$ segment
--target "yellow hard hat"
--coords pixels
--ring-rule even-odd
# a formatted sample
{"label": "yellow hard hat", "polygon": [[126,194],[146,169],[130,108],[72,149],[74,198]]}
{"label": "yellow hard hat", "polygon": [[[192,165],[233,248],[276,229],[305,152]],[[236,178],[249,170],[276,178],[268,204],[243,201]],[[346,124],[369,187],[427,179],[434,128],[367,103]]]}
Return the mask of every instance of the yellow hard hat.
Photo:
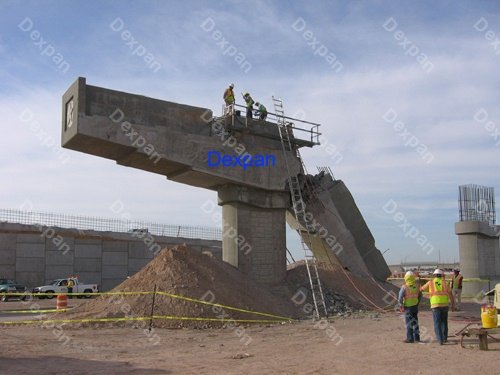
{"label": "yellow hard hat", "polygon": [[414,282],[415,280],[415,276],[413,272],[412,271],[408,271],[408,273],[407,271],[404,277],[405,282]]}

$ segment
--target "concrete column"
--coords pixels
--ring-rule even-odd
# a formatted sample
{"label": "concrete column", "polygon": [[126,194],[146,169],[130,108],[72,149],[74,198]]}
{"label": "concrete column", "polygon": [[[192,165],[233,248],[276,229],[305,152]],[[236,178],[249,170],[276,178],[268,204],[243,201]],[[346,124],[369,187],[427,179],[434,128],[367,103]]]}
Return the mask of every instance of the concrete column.
{"label": "concrete column", "polygon": [[[459,248],[461,272],[465,278],[477,278],[494,280],[498,280],[500,277],[498,260],[500,259],[498,254],[499,250],[499,233],[493,228],[486,223],[475,221],[468,221],[464,222],[457,222],[455,225],[455,231],[459,238]],[[463,288],[463,296],[475,296],[479,293],[488,289],[488,283],[465,282]]]}
{"label": "concrete column", "polygon": [[225,185],[218,189],[219,203],[222,207],[223,225],[223,260],[229,263],[258,282],[271,285],[284,281],[286,274],[286,229],[285,214],[289,201],[289,194],[280,192],[274,192],[234,185]]}

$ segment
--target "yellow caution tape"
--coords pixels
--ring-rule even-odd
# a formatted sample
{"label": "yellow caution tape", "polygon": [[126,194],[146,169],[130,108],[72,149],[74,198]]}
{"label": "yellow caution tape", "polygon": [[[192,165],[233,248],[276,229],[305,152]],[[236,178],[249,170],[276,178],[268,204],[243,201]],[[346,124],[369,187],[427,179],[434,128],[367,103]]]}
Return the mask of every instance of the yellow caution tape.
{"label": "yellow caution tape", "polygon": [[[466,282],[488,282],[491,280],[486,279],[474,278],[465,278],[461,281]],[[404,278],[387,278],[386,280],[388,281],[397,280],[404,280]],[[431,280],[434,278],[424,277],[421,277],[416,280]],[[447,281],[452,281],[452,279],[450,278],[446,278]]]}
{"label": "yellow caution tape", "polygon": [[180,299],[192,302],[209,305],[213,306],[220,307],[230,310],[259,315],[277,318],[283,320],[291,320],[291,318],[287,317],[280,316],[272,314],[257,312],[249,310],[232,307],[224,305],[200,300],[186,297],[172,294],[165,292],[157,292],[158,294]]}
{"label": "yellow caution tape", "polygon": [[[290,318],[277,315],[253,311],[245,309],[237,308],[220,304],[209,302],[187,297],[165,292],[160,291],[156,291],[157,295],[164,295],[169,297],[207,305],[224,308],[230,310],[275,318],[283,320],[293,320]],[[155,292],[94,292],[96,293],[55,293],[54,295],[60,294],[61,295],[125,295],[141,295],[154,294]],[[32,296],[42,296],[46,297],[48,294],[40,293],[33,293]],[[28,296],[24,293],[11,293],[10,295],[17,295]]]}
{"label": "yellow caution tape", "polygon": [[[65,323],[89,323],[106,322],[129,321],[137,321],[153,319],[181,320],[196,321],[213,321],[243,323],[283,323],[286,321],[280,320],[263,320],[241,319],[206,318],[200,317],[189,317],[167,316],[159,316],[155,315],[151,317],[134,317],[112,318],[100,318],[78,319],[67,319],[41,320],[30,320],[14,321],[0,322],[0,324],[4,325],[27,324],[54,323],[54,324]],[[289,319],[287,321],[291,322],[293,320]]]}
{"label": "yellow caution tape", "polygon": [[31,313],[45,313],[58,312],[62,312],[70,310],[72,308],[69,308],[65,309],[53,309],[33,310],[0,310],[0,313],[14,314]]}

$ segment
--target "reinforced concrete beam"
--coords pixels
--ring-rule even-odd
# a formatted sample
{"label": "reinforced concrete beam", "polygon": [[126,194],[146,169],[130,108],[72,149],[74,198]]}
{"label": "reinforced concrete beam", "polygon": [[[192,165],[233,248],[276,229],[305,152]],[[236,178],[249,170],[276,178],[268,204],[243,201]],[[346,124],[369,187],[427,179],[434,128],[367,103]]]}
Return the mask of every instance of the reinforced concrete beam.
{"label": "reinforced concrete beam", "polygon": [[[161,174],[174,181],[214,190],[222,184],[233,184],[269,190],[284,191],[287,179],[287,172],[277,126],[269,122],[237,120],[247,126],[229,127],[225,120],[217,121],[209,109],[175,103],[88,85],[85,78],[78,78],[63,96],[62,147],[114,160],[121,165]],[[274,163],[269,167],[242,166],[240,157],[246,155],[266,155]],[[300,173],[300,162],[293,152],[288,151],[288,161],[291,173]],[[218,158],[213,155],[219,155],[228,161],[231,157],[234,165],[215,165]]]}

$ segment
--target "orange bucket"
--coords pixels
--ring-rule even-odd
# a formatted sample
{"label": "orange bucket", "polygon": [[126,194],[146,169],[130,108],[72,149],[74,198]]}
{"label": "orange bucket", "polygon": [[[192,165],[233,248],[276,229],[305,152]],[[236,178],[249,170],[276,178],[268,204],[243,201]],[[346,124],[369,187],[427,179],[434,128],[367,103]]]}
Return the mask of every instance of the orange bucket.
{"label": "orange bucket", "polygon": [[61,312],[67,309],[67,304],[68,300],[67,295],[62,294],[58,294],[60,295],[57,295],[56,306],[56,310],[58,310],[58,312]]}
{"label": "orange bucket", "polygon": [[485,305],[481,306],[481,316],[482,324],[483,328],[496,328],[498,323],[497,310],[495,306],[491,305]]}

